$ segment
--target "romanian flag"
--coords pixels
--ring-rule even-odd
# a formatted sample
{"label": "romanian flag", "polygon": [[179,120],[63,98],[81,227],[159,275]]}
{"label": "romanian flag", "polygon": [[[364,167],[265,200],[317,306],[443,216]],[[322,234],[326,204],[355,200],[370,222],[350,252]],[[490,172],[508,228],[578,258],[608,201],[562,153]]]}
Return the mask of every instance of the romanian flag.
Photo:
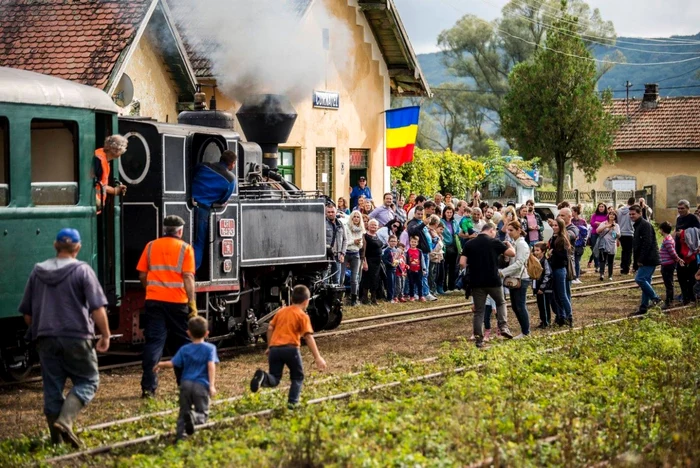
{"label": "romanian flag", "polygon": [[415,144],[417,136],[420,107],[417,106],[386,110],[386,133],[387,165],[391,167],[398,167],[405,163],[412,161]]}

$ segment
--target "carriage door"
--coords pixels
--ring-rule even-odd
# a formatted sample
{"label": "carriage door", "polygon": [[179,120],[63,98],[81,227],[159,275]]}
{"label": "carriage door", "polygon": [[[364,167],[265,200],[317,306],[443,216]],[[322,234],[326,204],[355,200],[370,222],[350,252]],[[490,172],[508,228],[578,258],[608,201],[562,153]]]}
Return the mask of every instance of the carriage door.
{"label": "carriage door", "polygon": [[[97,216],[98,273],[110,306],[115,306],[118,300],[120,283],[118,279],[121,272],[120,231],[121,205],[122,197],[108,196],[106,200],[101,215]],[[113,116],[109,114],[95,113],[95,143],[97,148],[102,147],[106,137],[112,134],[113,128]],[[119,179],[117,166],[112,161],[109,184],[113,186]]]}

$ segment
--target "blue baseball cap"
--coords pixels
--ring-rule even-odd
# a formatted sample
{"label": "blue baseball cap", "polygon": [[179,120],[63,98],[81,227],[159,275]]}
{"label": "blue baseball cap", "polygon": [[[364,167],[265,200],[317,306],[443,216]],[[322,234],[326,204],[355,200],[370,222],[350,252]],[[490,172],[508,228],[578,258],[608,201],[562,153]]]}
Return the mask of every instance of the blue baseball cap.
{"label": "blue baseball cap", "polygon": [[81,239],[79,231],[75,229],[71,228],[62,228],[58,233],[56,237],[56,241],[62,243],[80,243]]}

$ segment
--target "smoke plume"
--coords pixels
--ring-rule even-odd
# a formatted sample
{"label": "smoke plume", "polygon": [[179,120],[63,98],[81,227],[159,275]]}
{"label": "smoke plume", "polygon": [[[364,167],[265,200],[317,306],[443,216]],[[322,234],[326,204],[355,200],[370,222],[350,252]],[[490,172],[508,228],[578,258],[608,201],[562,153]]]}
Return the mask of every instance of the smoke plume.
{"label": "smoke plume", "polygon": [[[222,92],[240,102],[255,95],[268,93],[285,94],[294,102],[310,97],[314,88],[323,87],[329,61],[335,61],[338,67],[348,66],[350,32],[346,25],[327,11],[321,0],[198,0],[169,0],[179,28],[188,45],[198,56],[209,60],[212,74]],[[330,41],[324,40],[324,29],[328,29]]]}

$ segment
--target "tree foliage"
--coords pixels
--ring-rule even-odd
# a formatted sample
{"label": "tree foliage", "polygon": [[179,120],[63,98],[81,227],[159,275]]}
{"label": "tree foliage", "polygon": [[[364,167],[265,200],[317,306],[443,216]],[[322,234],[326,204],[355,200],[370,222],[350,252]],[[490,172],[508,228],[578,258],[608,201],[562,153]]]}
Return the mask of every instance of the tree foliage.
{"label": "tree foliage", "polygon": [[399,189],[403,193],[413,193],[430,195],[438,192],[464,195],[477,185],[485,177],[485,168],[483,163],[473,160],[467,155],[461,155],[448,150],[441,152],[416,148],[413,162],[391,169],[392,180],[397,180]]}
{"label": "tree foliage", "polygon": [[539,159],[537,158],[525,160],[518,155],[516,151],[510,150],[505,156],[501,147],[494,140],[487,140],[486,143],[488,150],[487,155],[476,159],[484,165],[485,171],[483,179],[479,181],[479,186],[483,186],[487,184],[491,186],[503,188],[505,184],[504,175],[507,166],[514,165],[521,169],[528,171],[537,166]]}
{"label": "tree foliage", "polygon": [[[545,163],[555,161],[557,169],[557,197],[562,200],[565,165],[567,161],[573,162],[590,180],[605,161],[614,161],[615,154],[612,148],[614,134],[620,121],[605,110],[611,103],[611,94],[606,92],[601,100],[596,90],[596,67],[593,61],[575,57],[592,57],[584,42],[578,35],[577,18],[563,13],[561,20],[555,22],[547,36],[546,45],[535,54],[534,60],[517,65],[509,77],[510,90],[505,97],[500,114],[503,134],[527,159],[538,157]],[[561,3],[566,9],[566,1]]]}

